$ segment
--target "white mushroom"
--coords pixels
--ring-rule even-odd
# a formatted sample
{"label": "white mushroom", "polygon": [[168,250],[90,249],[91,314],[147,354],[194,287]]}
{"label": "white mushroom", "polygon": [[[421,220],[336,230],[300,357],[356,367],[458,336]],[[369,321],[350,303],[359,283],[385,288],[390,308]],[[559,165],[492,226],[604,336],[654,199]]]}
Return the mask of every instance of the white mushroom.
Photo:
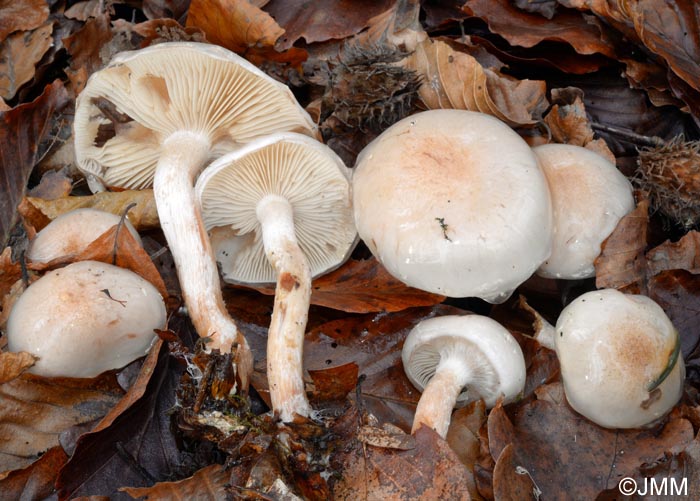
{"label": "white mushroom", "polygon": [[249,376],[252,370],[252,355],[245,339],[227,313],[220,290],[218,272],[194,197],[193,183],[203,166],[213,157],[274,131],[292,130],[311,135],[315,134],[315,127],[308,115],[297,103],[288,88],[268,77],[250,63],[223,48],[206,44],[172,42],[117,55],[107,67],[93,74],[77,100],[74,130],[78,166],[85,173],[93,191],[114,187],[138,189],[153,185],[161,226],[173,255],[188,312],[199,335],[210,340],[208,347],[227,352],[236,347],[237,375],[242,393],[247,391]]}
{"label": "white mushroom", "polygon": [[[92,208],[81,208],[70,211],[59,216],[40,231],[30,243],[27,253],[27,258],[33,262],[45,263],[61,257],[80,253],[104,233],[114,226],[120,223],[121,218],[115,214]],[[129,231],[140,244],[142,242],[138,233],[128,220],[124,218],[124,230]]]}
{"label": "white mushroom", "polygon": [[487,407],[494,407],[498,398],[503,397],[505,403],[511,402],[523,392],[526,376],[525,361],[519,345],[509,332],[496,321],[479,315],[437,317],[422,321],[413,328],[405,341],[402,353],[403,367],[409,379],[422,393],[415,414],[412,431],[414,432],[423,424],[432,428],[444,439],[449,427],[452,410],[457,404],[463,405],[474,400],[483,399]]}
{"label": "white mushroom", "polygon": [[595,276],[594,261],[601,252],[601,244],[612,232],[621,218],[633,210],[635,206],[631,183],[610,161],[590,150],[577,146],[561,144],[548,144],[533,148],[547,179],[552,200],[553,217],[553,243],[551,255],[538,270],[536,274],[549,278],[577,279]]}
{"label": "white mushroom", "polygon": [[206,226],[217,235],[213,240],[218,249],[217,255],[226,281],[242,283],[277,282],[274,307],[268,336],[267,373],[273,410],[286,422],[294,419],[294,415],[309,416],[311,409],[304,390],[302,358],[304,335],[308,312],[312,277],[326,272],[342,264],[348,257],[357,240],[351,209],[349,171],[338,157],[322,143],[298,134],[288,133],[268,136],[216,160],[201,175],[195,188]]}
{"label": "white mushroom", "polygon": [[435,293],[456,297],[479,297],[490,302],[503,302],[518,285],[528,278],[549,255],[551,246],[551,206],[546,181],[529,146],[509,127],[495,118],[484,114],[458,110],[433,110],[412,115],[394,124],[365,148],[358,157],[353,177],[353,202],[355,219],[359,235],[391,274],[409,285]]}
{"label": "white mushroom", "polygon": [[29,371],[42,376],[93,377],[105,371],[122,367],[136,359],[145,355],[155,338],[154,329],[163,329],[166,319],[166,312],[163,300],[156,288],[137,274],[125,269],[95,261],[80,261],[48,273],[28,287],[12,308],[7,325],[8,350],[15,352],[27,351],[39,359]]}
{"label": "white mushroom", "polygon": [[554,342],[560,364],[567,400],[576,411],[601,426],[611,428],[632,428],[646,425],[666,414],[678,401],[682,395],[685,372],[678,333],[660,306],[646,296],[624,294],[612,288],[582,294],[562,311],[555,328]]}

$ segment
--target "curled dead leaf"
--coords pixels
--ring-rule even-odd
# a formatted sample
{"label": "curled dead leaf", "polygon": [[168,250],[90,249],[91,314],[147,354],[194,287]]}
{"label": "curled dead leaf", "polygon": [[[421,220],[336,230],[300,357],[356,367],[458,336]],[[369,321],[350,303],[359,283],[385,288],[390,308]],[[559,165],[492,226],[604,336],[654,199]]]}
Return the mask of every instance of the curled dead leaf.
{"label": "curled dead leaf", "polygon": [[537,122],[548,105],[545,95],[546,88],[545,81],[519,80],[482,67],[475,58],[466,53],[455,50],[447,43],[441,40],[427,39],[416,47],[416,51],[403,60],[404,66],[415,71],[422,76],[423,83],[418,92],[424,104],[430,109],[449,108],[476,111],[492,115],[511,125],[530,125]]}
{"label": "curled dead leaf", "polygon": [[47,23],[30,32],[18,32],[11,35],[0,45],[0,97],[8,100],[14,97],[19,88],[33,78],[35,73],[35,67],[53,43],[52,33],[53,29],[53,22]]}
{"label": "curled dead leaf", "polygon": [[209,500],[213,501],[226,498],[228,481],[230,476],[222,465],[214,464],[201,469],[190,477],[178,481],[168,482],[159,482],[149,487],[124,487],[119,490],[128,494],[135,499],[145,498],[150,499],[158,499],[164,501],[173,501],[186,499]]}
{"label": "curled dead leaf", "polygon": [[[78,208],[95,208],[118,215],[122,214],[129,205],[136,204],[129,212],[129,220],[138,231],[159,227],[158,215],[152,190],[126,190],[119,192],[103,192],[88,196],[71,196],[49,200],[33,197],[26,197],[24,205],[19,209],[21,214],[28,219],[28,223],[34,226],[38,230],[60,215]],[[34,219],[31,214],[32,207],[38,210],[49,219],[43,223]]]}

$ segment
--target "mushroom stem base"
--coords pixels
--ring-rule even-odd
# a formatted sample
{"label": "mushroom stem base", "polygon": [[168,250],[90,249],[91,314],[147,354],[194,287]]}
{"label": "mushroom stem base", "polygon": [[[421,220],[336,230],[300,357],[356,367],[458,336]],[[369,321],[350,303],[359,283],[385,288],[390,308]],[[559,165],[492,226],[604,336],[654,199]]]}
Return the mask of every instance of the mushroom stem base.
{"label": "mushroom stem base", "polygon": [[207,349],[218,349],[224,354],[236,348],[235,359],[240,393],[246,393],[253,367],[252,354],[244,337],[228,314],[223,299],[214,255],[202,221],[200,210],[195,198],[193,183],[209,156],[210,146],[208,139],[203,135],[190,132],[180,132],[172,135],[164,141],[163,150],[157,166],[154,178],[154,194],[162,230],[171,249],[183,295],[192,323],[200,336],[210,338]]}
{"label": "mushroom stem base", "polygon": [[412,434],[423,424],[435,430],[442,438],[446,437],[451,419],[451,413],[463,388],[469,381],[469,374],[459,362],[453,363],[448,360],[442,362],[437,366],[435,374],[428,383],[424,389],[417,406],[412,428]]}
{"label": "mushroom stem base", "polygon": [[267,356],[267,374],[273,411],[277,412],[283,422],[293,421],[295,414],[308,417],[312,410],[305,393],[303,377],[303,345],[311,292],[311,275],[308,261],[299,247],[295,234],[292,206],[285,198],[271,195],[262,199],[257,205],[257,216],[262,226],[263,242],[267,258],[277,274],[275,298],[271,322],[268,335]]}

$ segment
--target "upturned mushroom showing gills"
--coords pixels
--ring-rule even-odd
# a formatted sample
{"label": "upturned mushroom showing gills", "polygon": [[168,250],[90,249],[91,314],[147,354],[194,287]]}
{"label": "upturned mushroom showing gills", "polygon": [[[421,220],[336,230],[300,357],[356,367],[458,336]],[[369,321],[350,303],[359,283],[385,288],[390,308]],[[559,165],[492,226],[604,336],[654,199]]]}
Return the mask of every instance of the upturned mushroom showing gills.
{"label": "upturned mushroom showing gills", "polygon": [[80,261],[50,272],[29,286],[14,305],[10,313],[6,331],[9,351],[26,351],[39,358],[29,371],[38,375],[56,377],[94,377],[105,371],[120,368],[145,355],[155,338],[154,329],[162,329],[166,321],[166,311],[162,297],[153,285],[130,270],[95,261]]}
{"label": "upturned mushroom showing gills", "polygon": [[[91,208],[81,208],[70,211],[59,216],[41,230],[30,243],[27,253],[27,258],[35,262],[46,263],[57,258],[79,253],[85,249],[94,241],[111,228],[119,224],[121,220],[120,216],[104,211]],[[140,237],[135,229],[128,220],[124,218],[124,231],[129,231],[140,244]]]}
{"label": "upturned mushroom showing gills", "polygon": [[207,161],[223,152],[275,131],[295,131],[314,136],[315,127],[307,113],[298,105],[288,88],[268,77],[254,66],[226,49],[202,43],[171,42],[119,54],[103,69],[93,74],[77,99],[74,128],[77,161],[93,192],[112,187],[139,189],[153,185],[161,226],[172,252],[188,312],[199,335],[209,339],[208,349],[216,348],[227,354],[234,347],[239,391],[246,392],[252,367],[252,356],[246,341],[225,309],[219,284],[218,270],[194,198],[193,183]]}
{"label": "upturned mushroom showing gills", "polygon": [[604,289],[583,294],[567,306],[561,313],[555,327],[554,340],[567,399],[574,410],[601,426],[611,428],[633,428],[649,424],[666,414],[679,400],[683,391],[685,370],[680,348],[679,334],[660,306],[646,296],[625,294],[613,289]]}
{"label": "upturned mushroom showing gills", "polygon": [[508,404],[523,392],[526,376],[525,361],[519,344],[505,328],[490,318],[478,315],[455,316],[451,315],[424,320],[415,326],[406,338],[402,352],[402,360],[405,373],[414,386],[422,392],[415,414],[412,432],[416,431],[422,424],[432,428],[443,438],[447,435],[453,408],[481,398],[490,409],[501,396]]}
{"label": "upturned mushroom showing gills", "polygon": [[225,281],[251,284],[276,282],[275,301],[268,335],[267,356],[267,374],[273,411],[278,413],[282,421],[289,422],[297,415],[308,417],[312,411],[304,390],[302,356],[304,336],[309,307],[312,277],[329,271],[345,261],[358,239],[352,217],[349,171],[342,162],[329,148],[315,140],[298,134],[288,133],[268,136],[216,160],[202,173],[195,186],[206,226],[212,233]]}
{"label": "upturned mushroom showing gills", "polygon": [[613,231],[621,218],[633,210],[635,206],[632,185],[616,166],[603,157],[583,147],[561,144],[548,144],[533,148],[547,179],[552,200],[553,218],[553,243],[551,255],[537,271],[538,275],[549,278],[578,279],[590,277],[595,274],[594,261],[601,252],[601,244]]}
{"label": "upturned mushroom showing gills", "polygon": [[360,237],[391,274],[409,285],[431,292],[454,297],[478,297],[490,302],[502,302],[549,257],[551,246],[551,208],[547,183],[529,146],[507,125],[495,118],[481,113],[457,110],[432,110],[409,116],[393,125],[368,145],[358,157],[353,177],[353,200],[355,220]]}

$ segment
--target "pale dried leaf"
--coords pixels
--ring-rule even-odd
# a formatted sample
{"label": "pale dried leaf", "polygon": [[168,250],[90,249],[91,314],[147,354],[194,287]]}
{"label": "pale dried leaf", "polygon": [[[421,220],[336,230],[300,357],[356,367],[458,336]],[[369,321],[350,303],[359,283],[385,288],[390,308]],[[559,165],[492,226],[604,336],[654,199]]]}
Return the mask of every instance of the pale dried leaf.
{"label": "pale dried leaf", "polygon": [[137,230],[149,229],[159,227],[158,215],[152,190],[128,190],[119,192],[103,192],[88,196],[73,196],[49,200],[27,196],[26,201],[41,212],[51,220],[67,212],[80,208],[93,208],[119,215],[132,203],[136,204],[129,212],[129,220]]}
{"label": "pale dried leaf", "polygon": [[363,425],[359,430],[357,436],[358,440],[365,444],[388,449],[405,450],[409,450],[415,448],[415,438],[399,429],[393,432],[373,426]]}
{"label": "pale dried leaf", "polygon": [[16,353],[12,352],[0,353],[0,385],[14,379],[35,363],[36,357],[26,352],[20,352]]}
{"label": "pale dried leaf", "polygon": [[13,98],[19,88],[34,77],[35,66],[41,59],[52,44],[53,23],[49,22],[35,30],[19,32],[10,35],[0,46],[0,97],[7,99]]}
{"label": "pale dried leaf", "polygon": [[402,61],[406,68],[414,70],[422,76],[423,82],[419,92],[422,102],[430,109],[462,109],[490,114],[504,121],[510,125],[528,125],[536,123],[547,106],[547,101],[545,96],[546,86],[544,81],[519,80],[482,67],[475,58],[466,53],[455,50],[447,43],[440,40],[427,39],[416,47],[416,51]]}
{"label": "pale dried leaf", "polygon": [[4,41],[9,34],[16,31],[28,31],[39,27],[48,19],[49,11],[48,2],[45,0],[0,0],[0,42]]}

